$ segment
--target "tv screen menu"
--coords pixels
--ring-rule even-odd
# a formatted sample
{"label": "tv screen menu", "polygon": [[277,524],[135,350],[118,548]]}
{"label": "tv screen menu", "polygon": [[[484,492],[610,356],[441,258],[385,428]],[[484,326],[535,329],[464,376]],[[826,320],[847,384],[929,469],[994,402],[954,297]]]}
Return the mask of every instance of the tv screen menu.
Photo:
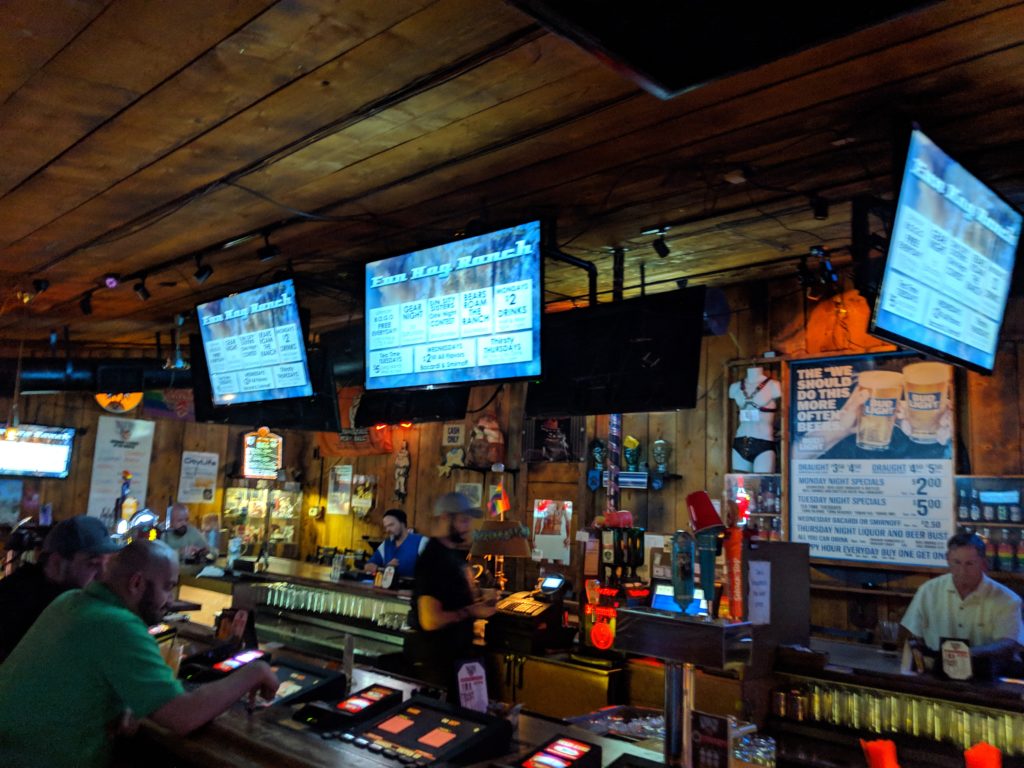
{"label": "tv screen menu", "polygon": [[541,224],[536,221],[367,264],[366,268],[366,389],[382,389],[437,386],[489,380],[540,376],[540,319],[542,311],[541,251]]}
{"label": "tv screen menu", "polygon": [[309,396],[313,393],[307,365],[306,354],[293,281],[290,279],[233,295],[197,306],[197,315],[207,361],[214,405],[225,405]]}
{"label": "tv screen menu", "polygon": [[1021,229],[1022,215],[937,146],[917,128],[911,136],[884,276],[872,323],[872,333],[986,373],[992,371]]}

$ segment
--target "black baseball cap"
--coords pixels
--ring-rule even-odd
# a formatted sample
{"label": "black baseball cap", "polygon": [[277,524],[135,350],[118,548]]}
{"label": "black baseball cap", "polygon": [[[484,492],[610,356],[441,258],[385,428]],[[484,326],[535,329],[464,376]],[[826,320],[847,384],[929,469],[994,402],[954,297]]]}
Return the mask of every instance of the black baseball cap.
{"label": "black baseball cap", "polygon": [[451,492],[443,495],[436,500],[433,511],[434,518],[444,515],[466,514],[474,518],[482,518],[483,512],[480,508],[474,507],[467,496],[458,492]]}
{"label": "black baseball cap", "polygon": [[80,515],[58,523],[53,527],[44,540],[43,551],[47,553],[56,553],[67,559],[80,551],[90,555],[108,554],[119,550],[122,546],[112,539],[103,523],[98,518],[85,515]]}

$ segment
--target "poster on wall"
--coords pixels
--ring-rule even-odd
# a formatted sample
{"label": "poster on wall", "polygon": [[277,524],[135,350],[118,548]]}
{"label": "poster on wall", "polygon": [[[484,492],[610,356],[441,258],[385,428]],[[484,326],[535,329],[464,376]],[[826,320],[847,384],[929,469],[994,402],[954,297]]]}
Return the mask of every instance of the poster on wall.
{"label": "poster on wall", "polygon": [[13,527],[20,518],[21,504],[23,492],[23,482],[19,479],[0,479],[0,525],[9,525]]}
{"label": "poster on wall", "polygon": [[570,563],[570,539],[573,502],[569,500],[536,499],[534,503],[533,524],[534,544],[535,550],[539,550],[542,558],[549,559],[555,562]]}
{"label": "poster on wall", "polygon": [[183,451],[177,497],[177,501],[181,503],[209,503],[213,502],[216,489],[219,463],[219,457],[217,453],[190,451]]}
{"label": "poster on wall", "polygon": [[327,497],[327,515],[346,515],[350,513],[353,482],[353,466],[349,464],[340,464],[332,467],[329,477],[329,485]]}
{"label": "poster on wall", "polygon": [[377,477],[372,475],[355,474],[352,478],[351,510],[358,518],[365,518],[373,508],[376,495]]}
{"label": "poster on wall", "polygon": [[953,459],[954,429],[952,367],[908,353],[886,353],[799,361],[790,364],[789,463],[790,540],[809,544],[812,558],[909,567],[944,567],[946,542],[954,531],[953,498]]}
{"label": "poster on wall", "polygon": [[94,452],[87,513],[101,518],[108,527],[112,527],[115,501],[120,498],[123,472],[131,472],[131,494],[139,501],[140,507],[148,506],[146,498],[149,468],[155,427],[155,422],[105,416],[99,416]]}

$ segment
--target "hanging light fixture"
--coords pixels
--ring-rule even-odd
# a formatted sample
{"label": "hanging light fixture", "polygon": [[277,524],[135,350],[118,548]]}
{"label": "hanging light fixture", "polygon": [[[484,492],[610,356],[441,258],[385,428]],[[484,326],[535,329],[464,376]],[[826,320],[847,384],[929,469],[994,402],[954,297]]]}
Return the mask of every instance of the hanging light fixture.
{"label": "hanging light fixture", "polygon": [[141,301],[148,301],[151,297],[150,291],[146,288],[146,277],[144,276],[133,286],[133,290]]}
{"label": "hanging light fixture", "polygon": [[196,256],[195,260],[197,268],[193,275],[193,276],[197,283],[201,285],[206,282],[213,273],[213,269],[210,265],[202,263],[201,256]]}
{"label": "hanging light fixture", "polygon": [[281,251],[279,247],[270,243],[269,240],[269,233],[264,235],[264,240],[265,244],[257,250],[257,256],[260,262],[267,262],[276,258],[281,255]]}

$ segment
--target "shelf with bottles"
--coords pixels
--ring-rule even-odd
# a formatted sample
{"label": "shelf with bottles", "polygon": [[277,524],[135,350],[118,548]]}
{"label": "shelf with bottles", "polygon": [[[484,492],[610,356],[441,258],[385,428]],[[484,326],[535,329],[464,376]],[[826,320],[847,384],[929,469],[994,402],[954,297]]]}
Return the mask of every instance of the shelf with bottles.
{"label": "shelf with bottles", "polygon": [[998,523],[992,526],[982,525],[976,527],[972,525],[958,525],[957,533],[976,533],[986,542],[986,560],[990,573],[1024,574],[1024,530],[1019,526],[1002,525]]}
{"label": "shelf with bottles", "polygon": [[748,527],[760,534],[760,538],[771,541],[785,541],[784,518],[782,510],[781,485],[781,474],[734,473],[725,475],[722,509],[723,522],[730,526],[738,520],[746,520]]}
{"label": "shelf with bottles", "polygon": [[955,478],[956,498],[956,513],[957,523],[961,525],[997,527],[1005,526],[1012,527],[1024,527],[1024,512],[1021,501],[1024,478],[1017,476],[959,476]]}

